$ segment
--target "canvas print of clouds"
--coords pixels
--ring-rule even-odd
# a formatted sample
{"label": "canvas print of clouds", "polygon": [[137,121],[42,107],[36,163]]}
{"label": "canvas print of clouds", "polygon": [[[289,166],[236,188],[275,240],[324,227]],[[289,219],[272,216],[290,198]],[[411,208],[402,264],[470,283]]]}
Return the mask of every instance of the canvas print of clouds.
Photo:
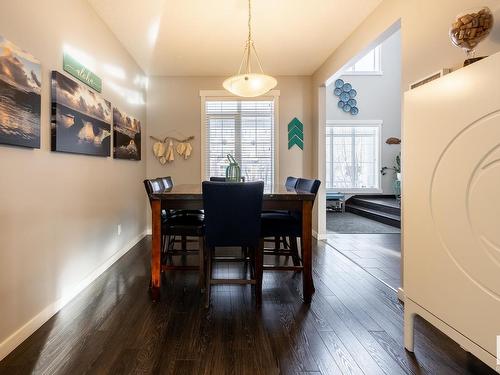
{"label": "canvas print of clouds", "polygon": [[58,72],[52,71],[52,102],[51,147],[53,151],[102,156],[110,156],[111,114],[111,103],[89,89]]}
{"label": "canvas print of clouds", "polygon": [[0,143],[35,148],[40,148],[41,79],[41,67],[38,60],[0,35]]}
{"label": "canvas print of clouds", "polygon": [[141,126],[140,121],[126,114],[115,107],[113,110],[113,130],[114,158],[120,159],[141,160]]}

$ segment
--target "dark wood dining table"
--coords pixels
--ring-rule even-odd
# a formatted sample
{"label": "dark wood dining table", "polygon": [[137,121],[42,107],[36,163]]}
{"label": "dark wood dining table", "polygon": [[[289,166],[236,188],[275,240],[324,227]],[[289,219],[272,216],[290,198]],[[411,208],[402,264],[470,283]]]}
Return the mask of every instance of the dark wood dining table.
{"label": "dark wood dining table", "polygon": [[[203,201],[201,184],[179,184],[165,191],[151,196],[152,222],[151,280],[151,294],[153,301],[158,301],[160,297],[161,277],[161,210],[196,209],[203,210]],[[265,192],[263,198],[263,210],[283,210],[300,212],[302,219],[302,242],[303,282],[303,297],[305,303],[310,303],[314,292],[314,287],[312,273],[312,210],[315,196],[311,193],[297,190],[283,186],[274,186],[271,192]]]}

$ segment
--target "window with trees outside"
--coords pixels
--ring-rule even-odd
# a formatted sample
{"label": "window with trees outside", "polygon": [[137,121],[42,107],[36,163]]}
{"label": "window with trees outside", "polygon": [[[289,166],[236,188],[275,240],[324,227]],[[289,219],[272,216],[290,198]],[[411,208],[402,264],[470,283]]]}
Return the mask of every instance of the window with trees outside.
{"label": "window with trees outside", "polygon": [[380,136],[382,121],[328,121],[326,129],[326,188],[331,191],[354,192],[359,191],[380,192]]}

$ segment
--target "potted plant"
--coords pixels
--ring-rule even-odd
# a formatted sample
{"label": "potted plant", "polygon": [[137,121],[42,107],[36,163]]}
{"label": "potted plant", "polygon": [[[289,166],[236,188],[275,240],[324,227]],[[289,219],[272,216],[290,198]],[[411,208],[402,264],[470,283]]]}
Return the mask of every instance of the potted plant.
{"label": "potted plant", "polygon": [[394,182],[394,192],[398,202],[400,202],[401,196],[401,153],[398,153],[398,154],[395,159],[395,163],[396,164],[391,167],[385,167],[387,166],[382,167],[380,171],[382,175],[386,175],[389,170],[393,170],[396,175],[396,179]]}
{"label": "potted plant", "polygon": [[382,175],[386,175],[388,170],[393,170],[396,175],[397,180],[401,180],[401,153],[398,153],[398,154],[395,159],[395,165],[394,165],[391,167],[385,167],[387,166],[382,167],[380,171]]}

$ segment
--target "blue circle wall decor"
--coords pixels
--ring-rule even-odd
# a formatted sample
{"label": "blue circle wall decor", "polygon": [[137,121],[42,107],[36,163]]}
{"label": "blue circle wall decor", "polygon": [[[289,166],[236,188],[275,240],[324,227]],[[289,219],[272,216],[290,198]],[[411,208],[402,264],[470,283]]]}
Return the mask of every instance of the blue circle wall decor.
{"label": "blue circle wall decor", "polygon": [[340,88],[342,88],[344,84],[344,81],[341,79],[337,79],[335,82],[335,87]]}
{"label": "blue circle wall decor", "polygon": [[356,116],[359,112],[357,105],[358,104],[356,99],[354,99],[357,95],[357,91],[353,88],[351,84],[341,79],[337,79],[334,83],[334,87],[333,94],[339,99],[337,104],[339,109],[346,113],[350,113],[352,116]]}
{"label": "blue circle wall decor", "polygon": [[348,93],[344,92],[340,95],[340,100],[345,103],[347,103],[349,101],[350,97]]}

